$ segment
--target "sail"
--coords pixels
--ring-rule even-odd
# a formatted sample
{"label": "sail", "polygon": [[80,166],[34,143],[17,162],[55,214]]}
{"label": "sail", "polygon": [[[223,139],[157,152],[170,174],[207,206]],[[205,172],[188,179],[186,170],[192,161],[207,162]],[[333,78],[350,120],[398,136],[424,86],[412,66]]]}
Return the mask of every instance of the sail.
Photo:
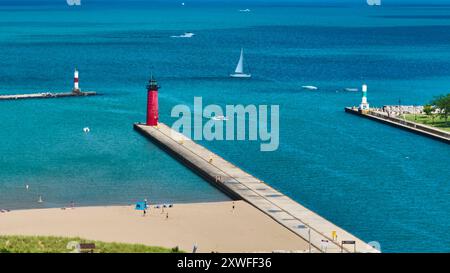
{"label": "sail", "polygon": [[241,55],[237,66],[235,72],[237,74],[242,74],[244,71],[244,58],[243,49],[241,49]]}

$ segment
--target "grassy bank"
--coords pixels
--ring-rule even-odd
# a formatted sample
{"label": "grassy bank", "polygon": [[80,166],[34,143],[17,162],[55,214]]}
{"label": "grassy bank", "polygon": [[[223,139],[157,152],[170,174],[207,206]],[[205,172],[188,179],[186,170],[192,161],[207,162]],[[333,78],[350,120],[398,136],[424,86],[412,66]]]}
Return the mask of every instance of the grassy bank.
{"label": "grassy bank", "polygon": [[69,242],[90,243],[95,243],[95,253],[167,253],[180,252],[176,249],[168,249],[160,247],[156,247],[134,244],[112,243],[107,243],[103,242],[86,240],[79,238],[48,237],[38,236],[0,236],[0,253],[67,253],[73,251],[73,249],[68,249]]}
{"label": "grassy bank", "polygon": [[444,119],[437,116],[434,119],[434,123],[433,120],[430,116],[424,115],[415,115],[411,114],[409,115],[405,115],[406,120],[419,123],[438,128],[439,129],[444,130],[450,132],[450,121],[446,123]]}

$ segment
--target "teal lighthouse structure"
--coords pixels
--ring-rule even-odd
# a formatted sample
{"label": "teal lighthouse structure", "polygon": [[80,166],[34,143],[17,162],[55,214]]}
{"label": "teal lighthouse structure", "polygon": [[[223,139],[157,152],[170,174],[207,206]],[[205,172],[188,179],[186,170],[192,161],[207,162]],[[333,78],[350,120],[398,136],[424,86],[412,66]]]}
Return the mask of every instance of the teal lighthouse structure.
{"label": "teal lighthouse structure", "polygon": [[368,112],[369,110],[369,104],[367,98],[367,92],[368,88],[366,84],[362,85],[362,99],[361,103],[359,107],[359,111],[362,112]]}

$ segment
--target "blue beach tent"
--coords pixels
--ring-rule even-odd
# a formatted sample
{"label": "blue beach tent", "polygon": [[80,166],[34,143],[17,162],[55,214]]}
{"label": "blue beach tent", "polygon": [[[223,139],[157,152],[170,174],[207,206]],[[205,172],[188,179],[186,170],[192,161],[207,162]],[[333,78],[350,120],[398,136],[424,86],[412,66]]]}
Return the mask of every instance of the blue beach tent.
{"label": "blue beach tent", "polygon": [[146,202],[142,201],[143,202],[137,202],[136,205],[135,210],[146,210],[148,207]]}

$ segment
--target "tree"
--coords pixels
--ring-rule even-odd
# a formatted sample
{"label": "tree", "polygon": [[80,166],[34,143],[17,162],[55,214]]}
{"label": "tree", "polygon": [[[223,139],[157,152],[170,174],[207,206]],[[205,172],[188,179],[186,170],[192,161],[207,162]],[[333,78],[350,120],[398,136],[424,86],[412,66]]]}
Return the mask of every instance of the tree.
{"label": "tree", "polygon": [[450,94],[444,95],[436,98],[433,102],[434,105],[440,110],[439,115],[440,117],[444,119],[446,123],[450,114]]}
{"label": "tree", "polygon": [[432,105],[428,104],[423,107],[423,111],[427,116],[431,116],[432,120],[432,123],[434,123],[434,119],[433,110],[434,110]]}
{"label": "tree", "polygon": [[428,114],[428,116],[432,114],[433,110],[433,109],[432,105],[428,104],[424,106],[423,111],[424,111],[427,116]]}

